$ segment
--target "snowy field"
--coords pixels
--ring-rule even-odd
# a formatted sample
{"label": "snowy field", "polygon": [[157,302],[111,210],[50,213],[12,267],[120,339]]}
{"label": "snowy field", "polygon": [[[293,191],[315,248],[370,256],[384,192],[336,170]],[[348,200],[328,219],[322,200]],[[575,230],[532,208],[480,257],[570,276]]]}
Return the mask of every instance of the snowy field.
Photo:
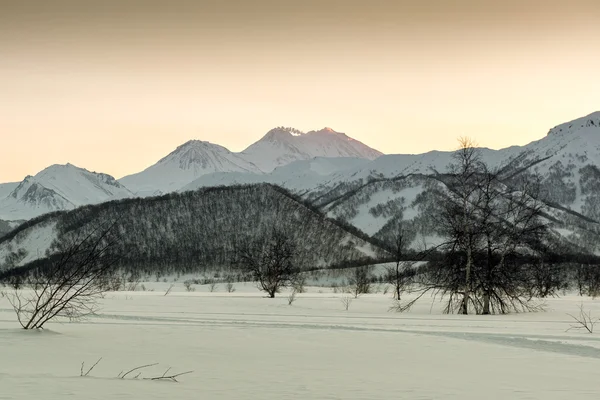
{"label": "snowy field", "polygon": [[[275,299],[264,298],[251,284],[237,284],[235,293],[225,293],[223,284],[210,294],[207,287],[198,285],[196,292],[187,292],[179,282],[166,297],[167,283],[146,283],[148,291],[107,293],[97,316],[82,322],[50,323],[45,331],[22,331],[5,297],[0,300],[0,399],[261,399],[568,399],[600,399],[600,323],[594,335],[575,330],[565,332],[573,322],[567,313],[577,314],[582,300],[585,309],[600,317],[600,300],[568,296],[546,301],[546,312],[500,316],[458,316],[440,314],[438,304],[425,299],[407,314],[389,313],[390,294],[364,295],[352,301],[347,312],[341,300],[344,294],[332,293],[331,289],[311,287],[290,306],[285,292]],[[161,374],[171,366],[170,373],[194,371],[178,378],[179,382],[144,380]],[[154,363],[159,365],[139,370],[120,380],[117,375],[134,367]],[[85,361],[86,370],[102,356],[101,362],[85,377],[80,377],[81,364]]]}

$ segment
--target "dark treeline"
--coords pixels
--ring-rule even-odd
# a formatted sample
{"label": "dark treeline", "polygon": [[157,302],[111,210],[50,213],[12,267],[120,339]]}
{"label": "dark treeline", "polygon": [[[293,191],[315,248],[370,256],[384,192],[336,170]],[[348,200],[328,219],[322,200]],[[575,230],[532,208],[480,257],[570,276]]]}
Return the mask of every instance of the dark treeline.
{"label": "dark treeline", "polygon": [[[6,242],[30,226],[56,221],[57,241],[62,241],[95,225],[115,221],[120,240],[112,249],[119,254],[119,267],[126,271],[141,274],[160,274],[198,272],[226,267],[230,264],[237,244],[253,237],[261,237],[275,228],[285,231],[297,244],[302,269],[324,268],[334,265],[364,263],[368,261],[365,252],[370,253],[377,242],[355,228],[348,226],[343,222],[327,218],[315,208],[280,187],[266,184],[243,186],[207,188],[198,191],[172,194],[151,198],[127,199],[82,207],[72,211],[48,215],[29,222],[1,240]],[[48,263],[48,259],[40,260],[20,269],[22,271],[34,266],[38,267]]]}

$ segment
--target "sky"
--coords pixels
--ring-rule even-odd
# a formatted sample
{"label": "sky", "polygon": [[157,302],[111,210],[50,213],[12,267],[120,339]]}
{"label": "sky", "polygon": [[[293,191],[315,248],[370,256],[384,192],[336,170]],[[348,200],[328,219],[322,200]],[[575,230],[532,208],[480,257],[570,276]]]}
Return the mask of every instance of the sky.
{"label": "sky", "polygon": [[458,136],[470,136],[481,146],[496,148],[525,144],[543,137],[552,126],[600,110],[600,2],[596,0],[545,1],[431,0],[214,0],[210,1],[152,0],[0,0],[0,182],[17,181],[50,165],[67,163],[119,177],[143,170],[189,139],[201,139],[239,152],[277,126],[289,126],[305,131],[331,127],[385,153],[416,153],[455,149]]}

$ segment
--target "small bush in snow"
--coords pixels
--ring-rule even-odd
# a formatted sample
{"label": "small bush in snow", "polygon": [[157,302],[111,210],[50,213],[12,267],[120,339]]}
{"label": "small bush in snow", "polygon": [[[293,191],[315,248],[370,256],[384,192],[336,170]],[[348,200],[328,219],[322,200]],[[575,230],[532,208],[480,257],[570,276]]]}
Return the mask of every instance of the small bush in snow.
{"label": "small bush in snow", "polygon": [[340,299],[343,305],[345,310],[348,311],[349,307],[352,302],[352,298],[348,296],[345,296]]}
{"label": "small bush in snow", "polygon": [[192,285],[194,284],[193,280],[187,280],[184,282],[184,286],[187,292],[191,292],[195,291],[195,287]]}
{"label": "small bush in snow", "polygon": [[232,293],[236,291],[234,284],[232,282],[228,282],[226,285],[226,289],[228,293]]}
{"label": "small bush in snow", "polygon": [[288,297],[288,305],[292,305],[296,299],[296,291],[292,291]]}

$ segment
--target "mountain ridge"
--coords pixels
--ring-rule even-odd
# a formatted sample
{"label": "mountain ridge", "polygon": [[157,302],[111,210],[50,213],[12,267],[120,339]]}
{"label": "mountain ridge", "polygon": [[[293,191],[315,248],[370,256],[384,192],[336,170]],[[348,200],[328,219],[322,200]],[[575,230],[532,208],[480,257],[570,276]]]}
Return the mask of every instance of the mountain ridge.
{"label": "mountain ridge", "polygon": [[[60,182],[67,174],[61,174],[63,170],[73,172],[76,167],[70,164],[51,166],[19,183],[0,184],[0,220],[28,219],[50,211],[75,208],[82,205],[126,197],[155,196],[170,192],[194,190],[209,186],[268,183],[281,186],[310,200],[326,198],[350,198],[343,195],[373,180],[384,180],[414,174],[430,174],[444,171],[451,162],[453,152],[435,150],[421,154],[392,154],[378,156],[379,151],[371,149],[360,158],[340,156],[339,148],[335,147],[337,157],[309,156],[304,153],[297,141],[306,138],[316,138],[317,153],[324,150],[318,147],[322,140],[336,139],[332,143],[355,143],[353,138],[329,128],[305,132],[292,128],[279,127],[272,129],[259,140],[242,152],[234,153],[222,146],[201,140],[191,140],[181,145],[144,171],[116,180],[109,175],[85,171],[91,175]],[[600,194],[596,188],[600,186],[600,172],[596,166],[600,164],[600,111],[588,115],[555,126],[542,138],[523,146],[512,146],[498,150],[480,148],[481,155],[491,168],[510,166],[518,176],[527,177],[538,173],[542,178],[542,186],[547,202],[600,222]],[[242,155],[254,145],[258,146],[258,153],[265,162],[281,164],[268,173]],[[346,220],[362,229],[364,223],[372,227],[367,210],[359,218]],[[387,195],[374,195],[390,207],[399,202]],[[149,170],[137,186],[127,181]],[[79,193],[81,183],[90,194]],[[377,207],[372,200],[369,208]]]}

